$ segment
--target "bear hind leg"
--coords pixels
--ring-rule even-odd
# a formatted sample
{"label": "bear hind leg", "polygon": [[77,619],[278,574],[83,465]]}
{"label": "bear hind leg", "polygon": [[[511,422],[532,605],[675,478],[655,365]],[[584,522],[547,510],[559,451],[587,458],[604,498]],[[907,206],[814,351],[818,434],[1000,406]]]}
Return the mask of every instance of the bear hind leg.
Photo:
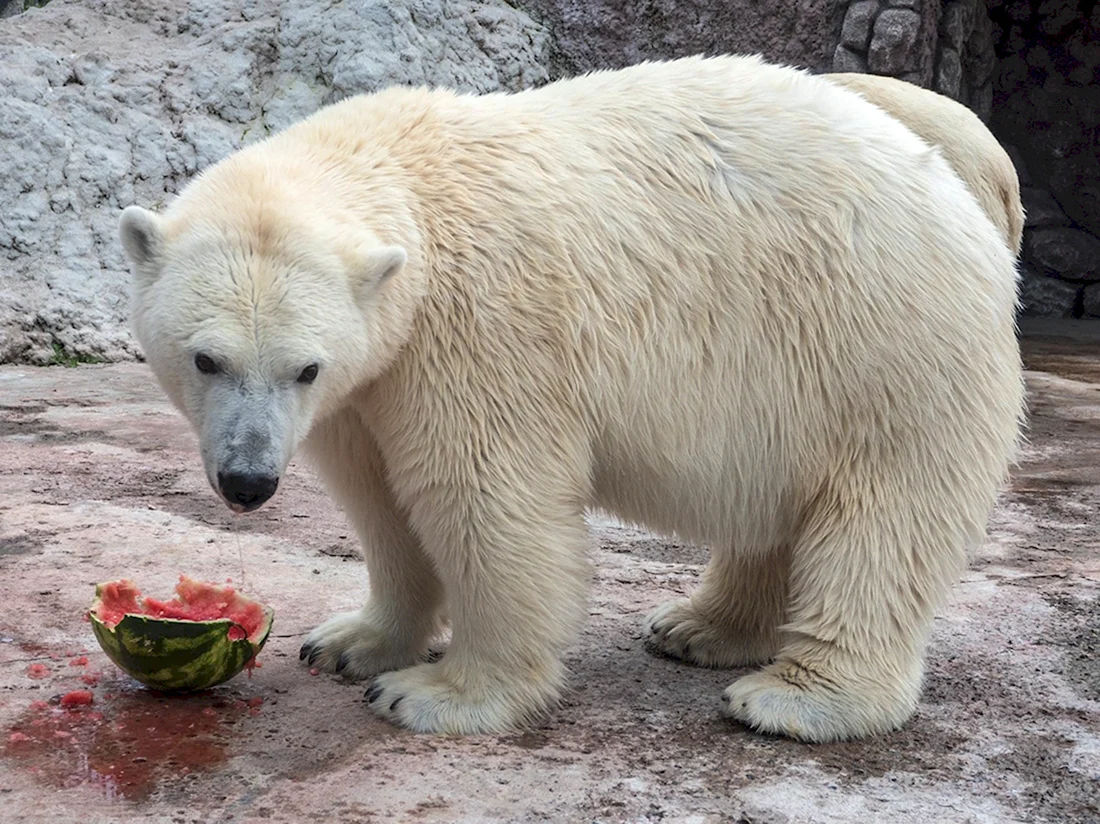
{"label": "bear hind leg", "polygon": [[792,549],[787,623],[779,628],[784,642],[774,662],[734,682],[723,694],[724,713],[756,730],[816,743],[856,739],[892,731],[903,725],[915,711],[921,687],[925,646],[935,607],[959,572],[963,556],[961,531],[929,512],[917,512],[900,496],[893,501],[873,500],[875,485],[864,482],[865,497],[837,497],[819,505]]}
{"label": "bear hind leg", "polygon": [[784,616],[790,553],[783,547],[776,550],[713,553],[697,590],[689,597],[665,602],[650,613],[644,621],[644,639],[648,651],[703,667],[726,668],[763,664],[771,660],[779,649],[779,628]]}

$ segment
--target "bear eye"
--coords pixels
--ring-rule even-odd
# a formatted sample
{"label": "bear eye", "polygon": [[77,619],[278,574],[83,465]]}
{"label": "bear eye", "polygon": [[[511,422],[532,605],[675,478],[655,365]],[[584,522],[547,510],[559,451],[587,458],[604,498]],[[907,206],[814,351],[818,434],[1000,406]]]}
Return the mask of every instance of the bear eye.
{"label": "bear eye", "polygon": [[311,384],[317,376],[320,367],[316,364],[311,364],[303,369],[297,378],[297,382],[303,384]]}
{"label": "bear eye", "polygon": [[219,370],[217,363],[209,356],[202,353],[195,355],[194,362],[196,367],[200,373],[208,375],[216,374]]}

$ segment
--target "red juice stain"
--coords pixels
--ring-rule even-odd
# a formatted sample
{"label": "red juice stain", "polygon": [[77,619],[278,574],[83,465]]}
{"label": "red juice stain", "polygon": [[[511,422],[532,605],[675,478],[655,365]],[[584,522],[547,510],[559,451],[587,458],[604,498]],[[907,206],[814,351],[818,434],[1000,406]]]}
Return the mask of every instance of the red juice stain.
{"label": "red juice stain", "polygon": [[82,656],[74,658],[69,661],[69,666],[87,666],[89,662],[87,656]]}
{"label": "red juice stain", "polygon": [[214,770],[225,761],[237,720],[259,712],[254,700],[240,701],[210,693],[174,696],[120,684],[108,700],[107,694],[95,696],[94,708],[85,704],[52,706],[36,700],[0,739],[0,758],[20,766],[48,785],[61,788],[89,785],[97,787],[109,798],[140,801],[164,783],[174,781],[187,774]]}
{"label": "red juice stain", "polygon": [[49,676],[50,672],[49,668],[45,665],[40,663],[33,663],[28,666],[26,673],[29,678],[36,679],[41,679]]}

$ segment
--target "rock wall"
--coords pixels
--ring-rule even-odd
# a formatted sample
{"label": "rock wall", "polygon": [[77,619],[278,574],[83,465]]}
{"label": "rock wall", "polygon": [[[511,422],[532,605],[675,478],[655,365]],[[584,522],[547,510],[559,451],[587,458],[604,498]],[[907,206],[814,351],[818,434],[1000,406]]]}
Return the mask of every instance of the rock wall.
{"label": "rock wall", "polygon": [[1028,215],[1021,266],[1025,309],[1028,313],[1061,316],[1100,316],[1100,4],[1094,0],[989,0],[997,63],[991,130],[1012,149],[1021,178],[1023,199]]}
{"label": "rock wall", "polygon": [[800,0],[793,2],[750,0],[533,0],[516,0],[515,4],[545,24],[552,34],[553,50],[552,72],[556,76],[570,76],[593,69],[618,68],[649,59],[664,59],[703,53],[760,53],[770,60],[798,65],[815,70],[829,69],[845,4],[842,0]]}
{"label": "rock wall", "polygon": [[322,8],[310,0],[56,0],[0,22],[0,360],[36,363],[74,359],[120,360],[138,354],[126,327],[128,272],[115,234],[119,209],[132,203],[156,206],[197,172],[243,144],[343,96],[392,83],[448,85],[475,91],[522,88],[546,81],[550,39],[542,26],[502,0],[410,0],[384,3],[350,0]]}
{"label": "rock wall", "polygon": [[840,36],[833,55],[832,70],[847,72],[866,72],[900,78],[924,87],[930,87],[933,75],[933,57],[937,41],[937,24],[941,0],[853,0],[845,9]]}

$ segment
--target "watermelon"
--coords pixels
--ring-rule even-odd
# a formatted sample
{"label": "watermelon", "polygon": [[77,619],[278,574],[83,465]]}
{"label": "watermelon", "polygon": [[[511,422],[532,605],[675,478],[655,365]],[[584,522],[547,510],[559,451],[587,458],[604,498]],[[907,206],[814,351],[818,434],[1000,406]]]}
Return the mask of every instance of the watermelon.
{"label": "watermelon", "polygon": [[232,587],[200,582],[181,574],[173,600],[162,601],[142,596],[136,585],[128,579],[98,584],[88,616],[99,645],[117,666],[140,682],[159,690],[175,692],[207,689],[229,680],[246,668],[255,666],[254,659],[266,642],[273,622],[273,610],[241,594]]}

